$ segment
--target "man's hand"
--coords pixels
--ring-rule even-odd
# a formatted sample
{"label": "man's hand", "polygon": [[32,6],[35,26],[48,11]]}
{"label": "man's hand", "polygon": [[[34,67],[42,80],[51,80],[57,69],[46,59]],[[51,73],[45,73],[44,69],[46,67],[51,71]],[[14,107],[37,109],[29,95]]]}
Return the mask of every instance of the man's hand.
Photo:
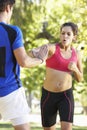
{"label": "man's hand", "polygon": [[33,54],[36,58],[38,58],[42,60],[43,63],[45,59],[46,60],[48,56],[48,44],[47,46],[46,44],[36,49],[34,49],[32,50]]}

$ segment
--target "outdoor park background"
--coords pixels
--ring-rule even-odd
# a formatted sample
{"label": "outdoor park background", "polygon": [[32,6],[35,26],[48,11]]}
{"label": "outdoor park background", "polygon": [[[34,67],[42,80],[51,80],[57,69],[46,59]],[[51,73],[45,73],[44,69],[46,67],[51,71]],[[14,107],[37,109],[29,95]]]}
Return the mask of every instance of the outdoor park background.
{"label": "outdoor park background", "polygon": [[[60,26],[64,23],[70,21],[74,22],[78,25],[79,29],[79,32],[78,37],[76,43],[73,43],[74,47],[75,47],[80,50],[81,50],[83,63],[84,75],[83,81],[79,83],[73,81],[73,89],[75,101],[75,115],[85,115],[86,118],[87,116],[87,0],[16,0],[16,4],[14,8],[13,14],[11,22],[12,24],[17,25],[22,29],[24,38],[24,45],[27,51],[28,50],[37,47],[50,42],[52,44],[59,41]],[[24,86],[26,90],[26,94],[28,102],[31,108],[31,113],[39,113],[39,107],[41,92],[41,87],[43,84],[43,80],[45,77],[45,66],[44,64],[33,68],[27,69],[25,69],[21,68],[21,77],[23,85]],[[10,128],[9,124],[6,125],[1,122],[0,124],[0,130],[5,129],[3,130],[7,130],[7,126],[9,126],[9,130],[10,130]],[[39,127],[38,129],[34,129],[33,126],[34,126],[33,124],[32,129],[32,130],[39,130]],[[85,128],[84,128],[80,130],[85,130]],[[85,119],[84,117],[83,121],[83,123]],[[2,127],[1,126],[4,126],[4,128]],[[75,130],[78,129],[77,127]],[[80,123],[79,126],[81,125]]]}

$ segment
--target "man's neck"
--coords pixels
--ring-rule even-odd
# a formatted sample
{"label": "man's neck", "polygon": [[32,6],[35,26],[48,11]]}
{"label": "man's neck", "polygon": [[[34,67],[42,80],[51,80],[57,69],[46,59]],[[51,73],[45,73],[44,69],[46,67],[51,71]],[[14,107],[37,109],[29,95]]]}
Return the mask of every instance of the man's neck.
{"label": "man's neck", "polygon": [[0,13],[0,22],[9,23],[7,21],[7,17],[4,13]]}

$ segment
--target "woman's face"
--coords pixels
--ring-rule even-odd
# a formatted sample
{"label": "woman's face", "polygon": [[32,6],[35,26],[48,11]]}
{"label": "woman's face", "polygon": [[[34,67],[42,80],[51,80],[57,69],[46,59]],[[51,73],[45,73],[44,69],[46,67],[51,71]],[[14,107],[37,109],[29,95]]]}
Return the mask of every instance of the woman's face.
{"label": "woman's face", "polygon": [[63,27],[60,33],[60,40],[62,45],[66,47],[66,46],[70,46],[75,37],[73,33],[72,28],[70,26],[67,26]]}

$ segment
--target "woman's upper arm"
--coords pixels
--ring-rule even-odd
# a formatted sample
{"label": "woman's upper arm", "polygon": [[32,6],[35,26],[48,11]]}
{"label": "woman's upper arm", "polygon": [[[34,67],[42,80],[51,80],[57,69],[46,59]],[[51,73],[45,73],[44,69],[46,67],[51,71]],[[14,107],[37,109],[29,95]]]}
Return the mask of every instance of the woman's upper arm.
{"label": "woman's upper arm", "polygon": [[56,48],[55,44],[48,44],[48,51],[49,49],[48,58],[50,58],[55,52]]}
{"label": "woman's upper arm", "polygon": [[80,72],[83,73],[83,69],[82,60],[82,55],[80,51],[77,51],[77,60],[78,58],[77,62],[77,66]]}

